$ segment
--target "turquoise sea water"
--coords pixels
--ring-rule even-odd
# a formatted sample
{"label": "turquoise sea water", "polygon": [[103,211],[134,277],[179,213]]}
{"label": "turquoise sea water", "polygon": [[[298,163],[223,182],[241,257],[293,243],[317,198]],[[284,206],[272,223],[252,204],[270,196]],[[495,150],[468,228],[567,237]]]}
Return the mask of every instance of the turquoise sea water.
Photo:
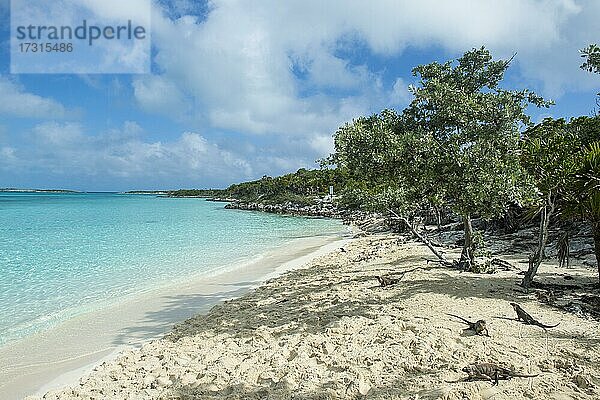
{"label": "turquoise sea water", "polygon": [[208,274],[250,259],[299,237],[342,233],[344,229],[339,221],[290,217],[223,209],[224,204],[195,199],[173,199],[144,195],[90,194],[0,193],[0,345],[50,327],[69,318],[112,301],[160,286],[184,280],[193,275]]}

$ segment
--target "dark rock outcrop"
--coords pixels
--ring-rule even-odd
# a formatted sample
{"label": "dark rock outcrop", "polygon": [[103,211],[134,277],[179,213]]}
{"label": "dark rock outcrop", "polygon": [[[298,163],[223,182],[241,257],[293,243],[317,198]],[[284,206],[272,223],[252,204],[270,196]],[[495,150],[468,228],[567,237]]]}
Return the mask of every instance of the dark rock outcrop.
{"label": "dark rock outcrop", "polygon": [[301,205],[290,202],[279,204],[269,204],[253,202],[234,201],[225,206],[226,209],[235,209],[251,211],[258,211],[279,214],[283,214],[303,216],[325,217],[332,218],[342,218],[343,216],[341,211],[330,202],[320,202],[310,205]]}

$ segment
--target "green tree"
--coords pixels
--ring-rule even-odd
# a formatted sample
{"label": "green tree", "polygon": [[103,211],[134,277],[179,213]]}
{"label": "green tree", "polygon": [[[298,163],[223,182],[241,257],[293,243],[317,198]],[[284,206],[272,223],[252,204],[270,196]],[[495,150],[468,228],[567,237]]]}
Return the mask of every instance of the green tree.
{"label": "green tree", "polygon": [[474,234],[471,220],[474,215],[489,218],[502,214],[510,204],[521,200],[522,192],[520,183],[522,176],[518,154],[521,124],[530,124],[529,119],[525,112],[527,105],[548,106],[548,102],[528,90],[510,91],[499,87],[510,62],[502,60],[494,61],[489,51],[482,47],[467,52],[455,62],[449,61],[442,64],[437,62],[416,67],[412,73],[420,79],[419,87],[411,87],[414,99],[404,114],[412,129],[428,138],[430,153],[427,167],[422,174],[429,180],[428,186],[433,188],[439,185],[443,203],[463,218],[464,227],[464,242],[460,263],[461,267],[471,270],[474,259]]}
{"label": "green tree", "polygon": [[573,176],[572,183],[566,196],[563,213],[566,217],[574,218],[587,221],[591,223],[600,281],[600,116],[592,117],[580,117],[573,119],[570,123],[572,130],[576,135],[581,147],[578,166]]}
{"label": "green tree", "polygon": [[405,216],[413,213],[420,208],[427,197],[423,189],[421,175],[419,167],[425,154],[423,138],[406,129],[403,119],[394,110],[386,110],[368,117],[361,117],[339,128],[334,135],[335,151],[327,160],[348,175],[346,193],[356,201],[360,200],[365,209],[383,211],[390,209]]}
{"label": "green tree", "polygon": [[344,170],[355,180],[369,182],[370,186],[388,183],[395,180],[401,175],[399,169],[404,164],[397,162],[403,147],[402,136],[397,134],[400,122],[399,117],[394,110],[386,110],[368,117],[360,117],[339,128],[334,135],[335,153],[329,157],[328,162]]}
{"label": "green tree", "polygon": [[591,222],[595,249],[595,253],[600,283],[600,141],[596,141],[587,146],[583,153],[583,161],[575,176],[573,196],[567,210],[571,215]]}
{"label": "green tree", "polygon": [[578,139],[582,146],[588,146],[592,143],[596,141],[600,140],[600,115],[598,115],[593,117],[583,116],[572,119],[569,123],[570,127],[576,135]]}
{"label": "green tree", "polygon": [[334,136],[335,148],[336,152],[329,157],[328,162],[336,165],[339,170],[345,171],[348,177],[347,184],[342,197],[342,204],[370,211],[381,211],[392,214],[392,219],[400,221],[431,249],[445,263],[445,256],[437,250],[424,235],[419,233],[417,227],[418,218],[427,208],[436,206],[436,191],[426,186],[422,167],[429,156],[429,138],[407,128],[406,121],[392,110],[385,110],[380,114],[358,118],[338,129]]}
{"label": "green tree", "polygon": [[581,146],[579,138],[572,125],[567,124],[564,119],[555,120],[548,118],[541,123],[529,129],[524,133],[521,145],[521,163],[533,181],[536,191],[532,204],[535,216],[539,214],[540,220],[537,247],[529,259],[529,268],[521,282],[522,286],[528,288],[531,284],[544,257],[544,249],[548,240],[548,228],[554,214],[559,212],[564,205],[564,200],[569,188],[579,163]]}

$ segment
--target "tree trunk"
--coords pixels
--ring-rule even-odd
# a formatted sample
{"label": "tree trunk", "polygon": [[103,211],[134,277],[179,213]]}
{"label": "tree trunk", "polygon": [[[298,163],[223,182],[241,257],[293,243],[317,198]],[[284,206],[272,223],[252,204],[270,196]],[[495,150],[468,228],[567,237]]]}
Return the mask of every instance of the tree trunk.
{"label": "tree trunk", "polygon": [[596,258],[599,277],[599,285],[600,283],[600,222],[594,222],[593,225],[593,234],[595,250],[595,254]]}
{"label": "tree trunk", "polygon": [[473,231],[470,214],[466,214],[468,215],[463,216],[464,232],[464,242],[460,260],[460,265],[462,269],[470,270],[474,259],[473,252]]}
{"label": "tree trunk", "polygon": [[441,231],[442,221],[441,211],[438,207],[434,206],[434,209],[436,217],[437,229]]}
{"label": "tree trunk", "polygon": [[541,211],[538,238],[538,245],[536,250],[529,258],[529,267],[522,280],[521,286],[525,288],[529,288],[545,255],[544,250],[548,240],[548,229],[551,217],[554,210],[554,204],[549,198],[547,204],[543,207]]}

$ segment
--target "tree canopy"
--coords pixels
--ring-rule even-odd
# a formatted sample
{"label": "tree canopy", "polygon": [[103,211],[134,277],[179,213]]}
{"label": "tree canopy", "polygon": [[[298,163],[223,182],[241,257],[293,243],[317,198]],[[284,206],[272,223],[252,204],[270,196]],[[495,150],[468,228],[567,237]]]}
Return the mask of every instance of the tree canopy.
{"label": "tree canopy", "polygon": [[449,61],[442,64],[436,62],[414,68],[413,74],[420,79],[419,86],[410,88],[415,98],[404,112],[408,127],[428,139],[430,156],[423,173],[431,186],[436,186],[441,194],[441,202],[463,218],[465,227],[465,241],[461,262],[470,265],[473,259],[471,216],[476,214],[486,218],[492,218],[504,212],[511,203],[520,203],[524,196],[521,183],[522,175],[518,153],[521,126],[531,124],[525,110],[527,105],[546,106],[550,104],[528,90],[504,90],[500,85],[511,60],[494,60],[489,51],[482,47],[467,52],[455,62]]}
{"label": "tree canopy", "polygon": [[[503,87],[505,74],[512,60],[495,60],[487,49],[481,47],[465,52],[462,57],[442,63],[435,62],[415,67],[412,73],[419,81],[409,88],[414,98],[403,111],[387,109],[377,114],[358,117],[337,129],[333,136],[335,152],[322,161],[320,170],[302,170],[275,178],[267,176],[257,180],[234,185],[222,190],[197,192],[251,202],[274,203],[292,202],[306,204],[328,194],[329,185],[335,187],[337,205],[344,208],[385,212],[400,220],[420,238],[428,240],[415,230],[416,224],[434,214],[440,227],[443,214],[461,218],[463,224],[464,240],[459,267],[474,270],[476,242],[472,218],[488,220],[505,217],[510,209],[531,209],[540,224],[537,246],[530,258],[530,267],[523,281],[524,287],[531,283],[544,256],[550,223],[559,218],[584,220],[591,222],[596,242],[596,252],[600,265],[600,116],[571,118],[570,122],[548,118],[534,126],[527,112],[528,106],[547,107],[552,104],[526,88],[510,89]],[[582,53],[587,59],[582,68],[597,73],[600,50],[595,44]],[[181,191],[180,195],[189,195],[190,191]]]}

